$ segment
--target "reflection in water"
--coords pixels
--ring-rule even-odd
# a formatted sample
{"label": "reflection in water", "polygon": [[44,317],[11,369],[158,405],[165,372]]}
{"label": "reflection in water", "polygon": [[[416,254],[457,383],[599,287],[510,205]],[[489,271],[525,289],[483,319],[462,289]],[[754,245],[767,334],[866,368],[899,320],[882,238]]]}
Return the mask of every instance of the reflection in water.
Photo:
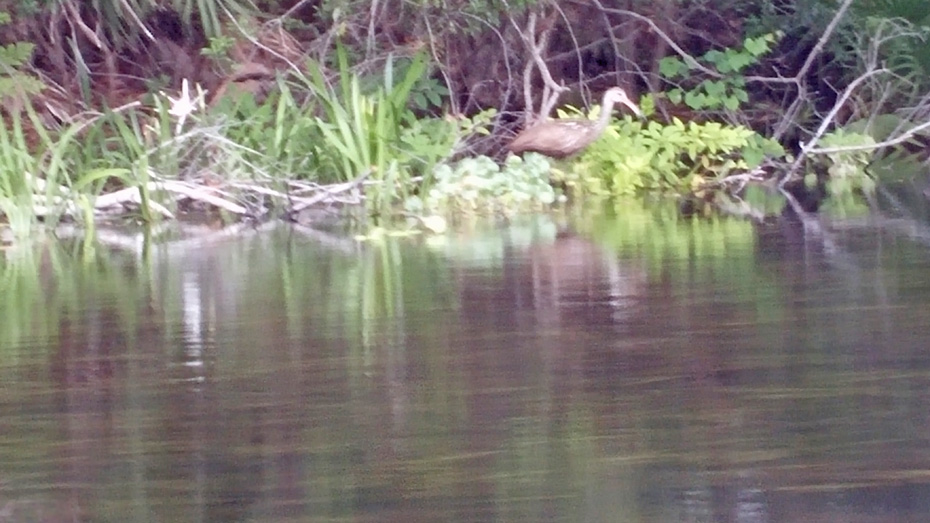
{"label": "reflection in water", "polygon": [[930,332],[930,258],[922,246],[881,231],[833,226],[829,242],[812,242],[795,227],[782,230],[734,221],[682,221],[672,213],[629,212],[621,221],[605,215],[559,229],[544,217],[500,228],[490,225],[440,239],[404,240],[366,246],[282,226],[198,243],[168,242],[144,251],[85,249],[80,257],[59,244],[43,245],[33,261],[0,260],[3,289],[0,305],[3,391],[0,395],[0,521],[543,521],[628,522],[925,521],[930,517],[927,336]]}

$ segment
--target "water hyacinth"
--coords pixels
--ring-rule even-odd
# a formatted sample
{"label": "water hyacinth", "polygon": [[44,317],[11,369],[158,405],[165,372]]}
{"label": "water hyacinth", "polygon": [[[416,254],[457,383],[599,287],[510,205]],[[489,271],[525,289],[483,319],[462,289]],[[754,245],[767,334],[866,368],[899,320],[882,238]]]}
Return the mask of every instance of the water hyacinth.
{"label": "water hyacinth", "polygon": [[524,159],[514,156],[509,158],[503,168],[493,160],[485,156],[464,159],[452,165],[442,164],[434,170],[435,183],[428,193],[425,203],[427,209],[437,212],[467,212],[480,214],[525,212],[542,209],[553,203],[557,197],[555,191],[548,181],[550,167],[549,162],[544,156],[530,153]]}

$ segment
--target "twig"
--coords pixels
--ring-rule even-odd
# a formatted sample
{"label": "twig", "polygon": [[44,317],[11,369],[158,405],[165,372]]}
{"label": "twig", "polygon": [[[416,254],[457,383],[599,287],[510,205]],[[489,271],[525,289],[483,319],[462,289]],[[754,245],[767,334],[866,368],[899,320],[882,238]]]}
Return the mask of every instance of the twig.
{"label": "twig", "polygon": [[[843,0],[843,2],[814,47],[804,63],[797,73],[790,81],[796,85],[798,91],[794,101],[790,105],[779,125],[773,134],[772,139],[778,141],[788,130],[800,110],[803,101],[806,97],[806,91],[804,80],[807,73],[821,53],[826,44],[851,4],[853,0]],[[783,179],[780,184],[784,183]]]}
{"label": "twig", "polygon": [[284,19],[289,17],[306,4],[312,0],[300,0],[299,2],[289,9],[284,13],[270,22],[281,23]]}
{"label": "twig", "polygon": [[[499,106],[504,107],[510,99],[514,76],[510,58],[511,50],[504,35],[495,26],[490,24],[487,20],[467,13],[461,13],[466,17],[486,26],[491,31],[495,34],[501,44],[502,55],[504,56],[504,65],[507,72],[507,77],[506,88],[502,96]],[[474,93],[478,84],[469,87],[469,99],[465,106],[466,111],[474,97]],[[495,132],[500,124],[499,115],[494,121]]]}
{"label": "twig", "polygon": [[828,128],[832,125],[837,114],[858,86],[867,79],[875,75],[882,73],[888,73],[889,70],[882,68],[869,71],[849,84],[842,94],[836,101],[832,109],[823,120],[814,135],[809,142],[801,144],[801,150],[797,157],[790,167],[782,177],[779,182],[779,187],[783,187],[794,174],[806,158],[809,152],[826,132]]}
{"label": "twig", "polygon": [[128,4],[127,0],[120,0],[120,3],[125,11],[141,30],[148,40],[152,42],[156,42],[156,38],[151,32],[146,24],[141,20],[133,7]]}
{"label": "twig", "polygon": [[335,184],[324,188],[323,193],[304,200],[298,204],[292,206],[291,213],[299,212],[311,206],[331,198],[335,195],[344,192],[357,188],[363,184],[365,180],[371,173],[371,171],[367,171],[354,180],[340,184]]}
{"label": "twig", "polygon": [[247,208],[236,203],[227,200],[215,195],[211,188],[194,186],[183,182],[171,181],[165,181],[163,182],[156,182],[161,184],[160,188],[166,191],[175,193],[196,200],[206,203],[233,213],[243,215],[249,212]]}
{"label": "twig", "polygon": [[[440,54],[437,50],[437,39],[434,35],[431,25],[429,21],[429,17],[425,16],[424,22],[427,32],[430,52],[436,64],[441,64]],[[446,69],[442,67],[438,67],[439,71],[443,78],[450,93],[454,93],[452,81]],[[449,107],[451,114],[460,114],[460,110],[456,96],[450,95],[448,98],[450,107]]]}
{"label": "twig", "polygon": [[[98,196],[94,203],[95,210],[100,211],[109,207],[128,203],[141,204],[140,187],[130,187],[99,196]],[[155,211],[170,219],[174,219],[174,214],[165,207],[157,202],[149,200],[148,205]],[[150,182],[148,185],[148,190],[153,191],[161,188],[158,182]]]}
{"label": "twig", "polygon": [[849,146],[843,146],[823,148],[812,148],[807,151],[807,154],[829,154],[843,152],[851,152],[869,150],[874,150],[897,145],[907,141],[912,138],[919,132],[930,127],[930,122],[925,122],[909,130],[895,138],[873,144]]}
{"label": "twig", "polygon": [[656,24],[649,18],[640,14],[624,9],[609,8],[598,4],[600,9],[607,13],[617,14],[631,17],[647,24],[653,32],[669,45],[685,62],[689,68],[699,70],[704,73],[713,77],[718,78],[723,77],[720,73],[704,66],[682,48]]}
{"label": "twig", "polygon": [[816,59],[817,59],[842,18],[854,0],[844,0],[837,11],[833,18],[827,26],[820,38],[811,51],[806,60],[795,76],[796,81],[800,82],[800,80],[804,78]]}
{"label": "twig", "polygon": [[[249,34],[238,22],[236,17],[224,5],[223,9],[229,21],[233,24],[243,37],[249,41],[254,46],[267,52],[273,56],[281,60],[288,65],[288,67],[297,73],[301,74],[301,68],[276,50],[265,45]],[[268,23],[280,23],[280,19],[276,19]]]}
{"label": "twig", "polygon": [[[602,3],[598,0],[593,0],[593,4],[597,6],[599,9],[602,20],[608,32],[609,38],[609,42],[612,48],[614,55],[614,64],[615,74],[619,74],[619,69],[617,60],[621,55],[615,36],[615,29],[605,11]],[[582,66],[581,53],[573,34],[573,41],[575,44],[575,51],[578,57],[579,67],[579,79],[582,79],[581,68]],[[619,76],[615,79],[619,80]]]}
{"label": "twig", "polygon": [[66,10],[71,14],[71,18],[69,19],[88,39],[96,48],[106,54],[107,54],[111,51],[104,41],[100,39],[98,34],[85,23],[77,9],[71,1],[66,1],[64,4]]}
{"label": "twig", "polygon": [[[183,182],[171,181],[153,181],[146,184],[145,188],[149,191],[156,191],[163,190],[207,203],[226,210],[233,213],[242,215],[249,213],[248,209],[243,206],[216,196],[210,189],[191,185]],[[94,206],[97,210],[129,202],[134,203],[140,203],[141,199],[140,194],[141,187],[130,187],[97,197]],[[149,200],[149,205],[168,217],[173,217],[172,213],[155,202]]]}
{"label": "twig", "polygon": [[525,30],[521,30],[512,17],[510,19],[511,23],[520,35],[527,50],[531,55],[533,61],[527,63],[524,69],[524,93],[527,117],[534,115],[531,88],[532,67],[534,64],[539,71],[544,83],[544,95],[541,104],[540,115],[545,117],[556,103],[560,93],[569,90],[565,86],[557,84],[552,77],[543,57],[547,47],[551,27],[544,30],[538,42],[535,37],[537,16],[534,11],[530,16]]}

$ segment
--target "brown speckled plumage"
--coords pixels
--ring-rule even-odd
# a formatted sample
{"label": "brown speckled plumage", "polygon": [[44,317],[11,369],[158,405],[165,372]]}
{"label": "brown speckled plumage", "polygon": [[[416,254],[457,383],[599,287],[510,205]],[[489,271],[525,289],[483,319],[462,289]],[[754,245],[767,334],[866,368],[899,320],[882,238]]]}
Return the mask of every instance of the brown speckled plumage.
{"label": "brown speckled plumage", "polygon": [[641,115],[639,108],[629,98],[621,87],[613,87],[605,92],[602,100],[600,117],[596,121],[580,119],[572,119],[550,120],[536,124],[520,132],[507,147],[512,152],[516,154],[531,151],[555,158],[563,158],[580,152],[598,138],[608,125],[614,105],[618,103],[626,106],[636,114]]}

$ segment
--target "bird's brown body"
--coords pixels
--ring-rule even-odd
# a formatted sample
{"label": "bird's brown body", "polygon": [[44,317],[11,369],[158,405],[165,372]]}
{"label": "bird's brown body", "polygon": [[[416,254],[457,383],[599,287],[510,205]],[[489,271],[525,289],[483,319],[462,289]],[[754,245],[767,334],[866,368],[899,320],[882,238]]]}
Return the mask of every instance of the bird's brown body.
{"label": "bird's brown body", "polygon": [[562,158],[576,154],[584,149],[598,138],[606,128],[609,122],[614,104],[619,103],[629,108],[637,115],[642,115],[639,109],[620,87],[614,87],[605,92],[601,107],[601,112],[598,120],[571,119],[551,120],[539,123],[520,132],[507,147],[511,152],[518,154],[531,151],[555,158]]}

